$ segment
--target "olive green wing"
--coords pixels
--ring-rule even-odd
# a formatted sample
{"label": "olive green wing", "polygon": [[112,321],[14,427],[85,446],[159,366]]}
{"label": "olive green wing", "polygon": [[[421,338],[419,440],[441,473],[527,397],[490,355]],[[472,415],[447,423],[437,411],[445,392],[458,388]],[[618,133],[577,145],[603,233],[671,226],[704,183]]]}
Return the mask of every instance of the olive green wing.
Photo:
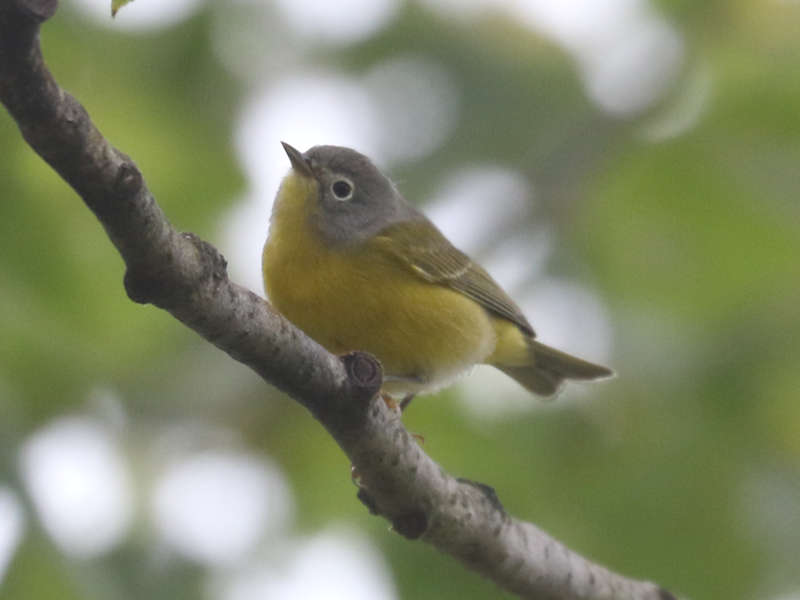
{"label": "olive green wing", "polygon": [[447,286],[471,298],[493,313],[514,323],[525,333],[534,338],[535,333],[524,315],[514,302],[484,269],[474,262],[465,254],[453,246],[434,224],[424,218],[391,225],[376,236],[373,241],[386,251],[402,261],[416,274],[429,282]]}

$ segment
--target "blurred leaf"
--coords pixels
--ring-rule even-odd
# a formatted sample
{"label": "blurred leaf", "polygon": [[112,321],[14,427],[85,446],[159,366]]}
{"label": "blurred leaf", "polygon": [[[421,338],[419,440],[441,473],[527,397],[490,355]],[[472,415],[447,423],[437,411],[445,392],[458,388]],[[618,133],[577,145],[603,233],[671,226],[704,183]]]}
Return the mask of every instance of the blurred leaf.
{"label": "blurred leaf", "polygon": [[116,16],[117,11],[124,6],[134,0],[112,0],[111,9],[111,13],[112,17]]}

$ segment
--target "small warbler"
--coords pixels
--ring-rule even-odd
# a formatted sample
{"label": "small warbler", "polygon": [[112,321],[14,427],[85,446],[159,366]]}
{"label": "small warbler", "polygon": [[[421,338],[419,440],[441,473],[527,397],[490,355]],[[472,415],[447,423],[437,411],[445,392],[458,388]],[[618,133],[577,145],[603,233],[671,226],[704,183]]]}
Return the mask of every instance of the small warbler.
{"label": "small warbler", "polygon": [[367,351],[378,358],[384,370],[384,392],[394,396],[433,391],[447,384],[476,364],[489,364],[504,372],[530,391],[541,396],[553,396],[565,379],[590,380],[611,376],[611,369],[582,360],[536,341],[534,330],[518,307],[486,271],[451,244],[429,219],[409,204],[385,175],[365,156],[349,148],[319,145],[303,153],[283,142],[292,168],[281,184],[273,209],[262,261],[265,290],[274,307],[330,352]]}

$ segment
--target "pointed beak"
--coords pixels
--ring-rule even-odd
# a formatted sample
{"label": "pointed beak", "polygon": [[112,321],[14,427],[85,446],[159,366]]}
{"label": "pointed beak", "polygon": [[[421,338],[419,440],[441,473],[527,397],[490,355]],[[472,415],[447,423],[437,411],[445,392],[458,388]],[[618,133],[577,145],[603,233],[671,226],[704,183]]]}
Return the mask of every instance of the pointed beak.
{"label": "pointed beak", "polygon": [[315,177],[308,162],[298,150],[292,146],[282,141],[281,143],[292,165],[293,169],[297,171],[298,173],[307,177]]}

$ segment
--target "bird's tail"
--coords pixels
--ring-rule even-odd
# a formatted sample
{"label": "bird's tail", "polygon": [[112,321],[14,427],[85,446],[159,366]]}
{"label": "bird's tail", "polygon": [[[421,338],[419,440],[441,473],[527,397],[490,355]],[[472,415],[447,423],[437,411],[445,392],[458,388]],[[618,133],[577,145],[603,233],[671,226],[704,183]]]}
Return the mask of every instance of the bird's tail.
{"label": "bird's tail", "polygon": [[614,371],[606,367],[589,362],[552,348],[533,339],[528,339],[531,365],[523,366],[496,366],[531,392],[543,396],[554,396],[565,380],[594,380],[614,376]]}

